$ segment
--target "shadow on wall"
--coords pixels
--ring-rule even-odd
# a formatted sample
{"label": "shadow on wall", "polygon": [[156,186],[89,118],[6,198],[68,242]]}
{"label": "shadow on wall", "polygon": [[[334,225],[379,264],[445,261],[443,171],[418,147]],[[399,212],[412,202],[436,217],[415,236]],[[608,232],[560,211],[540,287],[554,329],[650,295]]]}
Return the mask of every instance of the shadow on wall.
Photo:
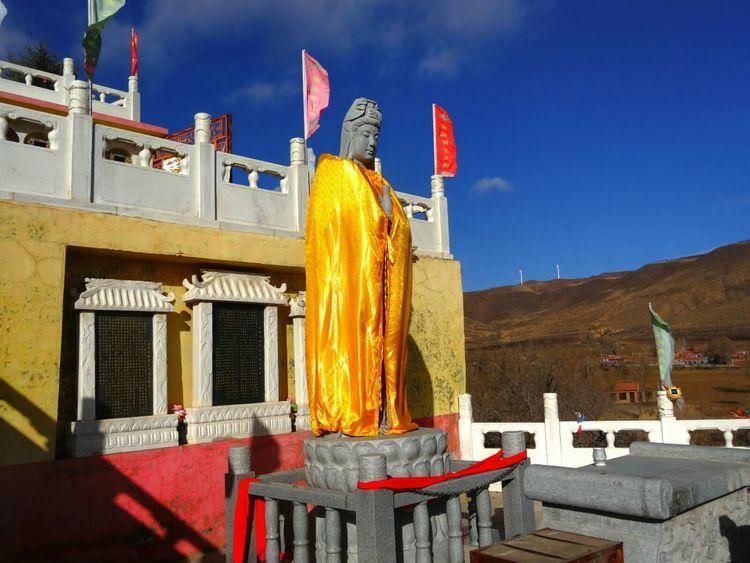
{"label": "shadow on wall", "polygon": [[[173,479],[179,489],[180,473],[185,472],[187,479],[190,468],[181,466],[179,451],[168,458],[160,455],[164,450],[150,451],[0,467],[0,542],[3,546],[3,559],[7,561],[104,561],[175,560],[196,552],[212,552],[220,547],[184,522],[175,512],[152,495],[142,484],[151,485],[156,492],[165,480]],[[0,381],[0,396],[15,409],[24,414],[40,433],[54,428],[54,422],[5,382]],[[184,500],[177,496],[169,501],[183,512],[198,508],[180,504],[181,502],[198,504],[201,500],[193,489],[187,489]],[[138,456],[140,485],[124,474],[119,467],[133,467],[132,456]],[[13,448],[22,437],[2,441],[3,451]],[[214,478],[222,480],[223,475]]]}
{"label": "shadow on wall", "polygon": [[433,389],[431,377],[421,352],[417,344],[411,335],[409,335],[407,346],[408,352],[406,373],[407,381],[408,404],[409,410],[413,418],[419,418],[434,417]]}
{"label": "shadow on wall", "polygon": [[738,526],[732,519],[725,515],[721,515],[719,519],[720,532],[722,536],[728,540],[731,562],[750,561],[750,526],[746,525]]}

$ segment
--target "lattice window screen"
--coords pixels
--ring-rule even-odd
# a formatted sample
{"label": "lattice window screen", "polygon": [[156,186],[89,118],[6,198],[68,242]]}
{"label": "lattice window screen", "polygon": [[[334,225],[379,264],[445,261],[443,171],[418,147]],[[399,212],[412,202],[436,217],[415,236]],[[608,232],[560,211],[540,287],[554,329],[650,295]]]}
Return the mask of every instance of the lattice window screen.
{"label": "lattice window screen", "polygon": [[264,402],[264,305],[213,302],[213,405],[224,405]]}
{"label": "lattice window screen", "polygon": [[95,383],[96,418],[101,419],[153,415],[153,314],[145,313],[98,311],[95,317],[95,356],[96,360]]}

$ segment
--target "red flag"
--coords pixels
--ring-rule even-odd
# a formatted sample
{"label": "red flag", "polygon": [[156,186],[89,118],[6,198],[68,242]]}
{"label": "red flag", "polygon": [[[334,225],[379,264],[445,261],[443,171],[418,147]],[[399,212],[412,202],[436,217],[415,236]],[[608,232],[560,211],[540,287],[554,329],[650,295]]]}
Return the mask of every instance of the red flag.
{"label": "red flag", "polygon": [[435,174],[450,177],[455,177],[457,170],[457,150],[454,138],[453,124],[447,112],[437,104],[433,104],[433,122],[434,144],[434,162]]}
{"label": "red flag", "polygon": [[305,139],[308,139],[319,127],[320,116],[325,108],[329,106],[330,88],[328,73],[317,60],[312,57],[304,50],[302,51],[303,73],[303,103],[305,134]]}
{"label": "red flag", "polygon": [[138,46],[139,38],[137,33],[134,28],[131,28],[131,38],[130,42],[131,58],[131,65],[130,76],[137,76],[138,72]]}

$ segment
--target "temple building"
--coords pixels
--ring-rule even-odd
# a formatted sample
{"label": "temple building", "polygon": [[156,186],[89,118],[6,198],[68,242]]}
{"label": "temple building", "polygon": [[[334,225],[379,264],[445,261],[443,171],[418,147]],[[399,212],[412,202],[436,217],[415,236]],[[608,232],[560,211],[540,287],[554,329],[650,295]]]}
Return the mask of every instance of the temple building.
{"label": "temple building", "polygon": [[[301,466],[303,440],[310,436],[306,402],[304,234],[310,177],[304,140],[291,139],[289,162],[273,163],[217,150],[211,142],[211,116],[196,113],[192,145],[169,139],[167,129],[141,122],[137,77],[130,76],[126,92],[75,79],[72,59],[65,59],[63,75],[55,75],[1,61],[0,67],[24,79],[0,78],[0,417],[0,495],[6,516],[4,557],[87,561],[179,558],[221,549],[224,541],[224,474],[229,446],[251,444],[255,471],[275,471]],[[425,195],[397,194],[412,225],[414,272],[407,379],[409,409],[418,424],[448,430],[450,450],[458,452],[458,395],[466,392],[461,265],[450,255],[448,210],[441,176],[408,189]]]}

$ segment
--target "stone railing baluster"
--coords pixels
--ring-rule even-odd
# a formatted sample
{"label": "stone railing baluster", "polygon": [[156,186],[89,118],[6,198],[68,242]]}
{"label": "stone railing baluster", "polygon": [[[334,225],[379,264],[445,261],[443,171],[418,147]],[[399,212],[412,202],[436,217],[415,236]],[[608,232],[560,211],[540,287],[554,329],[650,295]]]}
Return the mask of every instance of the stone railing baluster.
{"label": "stone railing baluster", "polygon": [[139,165],[143,167],[151,167],[152,152],[150,146],[144,145],[138,154]]}
{"label": "stone railing baluster", "polygon": [[327,563],[340,563],[341,559],[341,520],[339,510],[326,507],[325,512],[325,527],[326,549],[326,559]]}
{"label": "stone railing baluster", "polygon": [[266,563],[279,563],[280,559],[280,554],[279,513],[277,500],[269,497],[265,497],[265,515],[266,537]]}
{"label": "stone railing baluster", "polygon": [[733,431],[730,429],[723,431],[723,434],[725,442],[725,447],[731,448],[734,447],[733,440]]}
{"label": "stone railing baluster", "polygon": [[307,504],[300,502],[293,502],[293,517],[294,551],[293,555],[295,563],[309,563],[308,519]]}
{"label": "stone railing baluster", "polygon": [[469,544],[477,548],[479,546],[476,505],[476,492],[473,492],[467,495],[468,508]]}
{"label": "stone railing baluster", "polygon": [[[523,480],[524,474],[530,462],[528,459],[520,463],[518,467],[512,472],[508,480],[503,482],[503,505],[505,538],[509,539],[533,531],[536,526],[533,502],[525,496],[523,489]],[[525,450],[525,433],[521,431],[510,431],[502,433],[502,447],[505,456],[510,456]]]}
{"label": "stone railing baluster", "polygon": [[446,503],[446,508],[448,525],[449,551],[450,563],[463,563],[464,559],[463,536],[461,525],[461,508],[460,497],[456,496],[448,499]]}
{"label": "stone railing baluster", "polygon": [[249,186],[252,188],[258,188],[258,183],[259,175],[258,171],[254,168],[253,168],[249,170],[248,178]]}
{"label": "stone railing baluster", "polygon": [[413,512],[416,543],[416,563],[430,563],[432,560],[431,545],[431,528],[430,523],[429,510],[427,500],[417,504],[414,508]]}
{"label": "stone railing baluster", "polygon": [[476,505],[477,523],[479,547],[485,547],[492,544],[492,534],[491,505],[488,487],[478,491],[476,495]]}
{"label": "stone railing baluster", "polygon": [[615,446],[615,432],[610,430],[606,432],[606,447],[609,448],[614,448]]}
{"label": "stone railing baluster", "polygon": [[32,85],[32,81],[33,79],[32,75],[27,73],[24,78],[25,78],[25,84],[28,85]]}
{"label": "stone railing baluster", "polygon": [[0,115],[0,140],[5,140],[7,135],[8,127],[9,129],[8,121],[6,115]]}
{"label": "stone railing baluster", "polygon": [[[233,563],[234,514],[237,497],[237,491],[239,480],[255,476],[251,471],[251,459],[250,448],[246,446],[229,447],[228,456],[228,471],[225,475],[225,509],[226,559],[227,563]],[[248,545],[254,545],[254,542],[250,541]],[[248,522],[248,528],[252,525]]]}

